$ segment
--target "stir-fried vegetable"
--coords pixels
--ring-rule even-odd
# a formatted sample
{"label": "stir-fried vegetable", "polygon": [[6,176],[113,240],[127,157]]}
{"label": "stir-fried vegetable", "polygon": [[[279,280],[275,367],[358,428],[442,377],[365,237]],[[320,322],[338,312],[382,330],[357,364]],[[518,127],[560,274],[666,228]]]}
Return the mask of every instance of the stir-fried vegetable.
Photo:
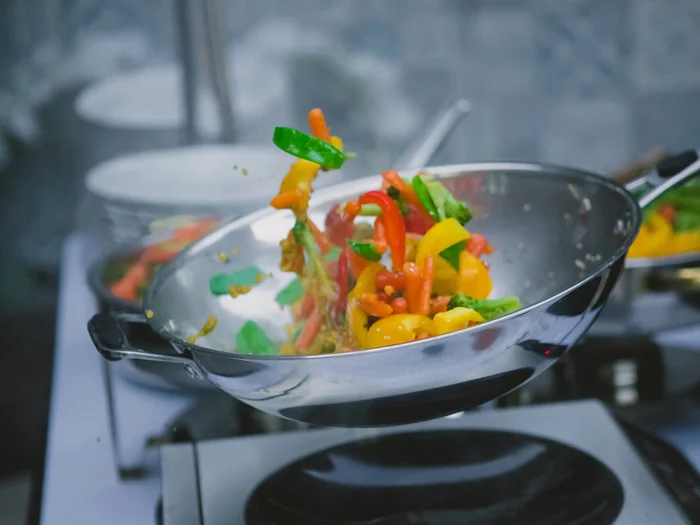
{"label": "stir-fried vegetable", "polygon": [[[282,308],[289,308],[294,321],[287,326],[288,339],[278,345],[271,341],[254,322],[245,323],[236,337],[237,351],[258,354],[304,355],[342,352],[381,347],[424,339],[468,328],[521,308],[517,298],[489,299],[492,283],[488,267],[481,259],[494,251],[483,234],[467,232],[464,225],[473,217],[467,205],[457,199],[439,180],[428,173],[420,173],[407,181],[392,169],[383,173],[381,189],[365,192],[355,199],[334,205],[326,217],[323,230],[317,227],[307,213],[315,179],[322,170],[341,167],[349,155],[344,154],[342,140],[331,135],[322,112],[316,108],[308,114],[312,136],[287,128],[276,128],[273,142],[297,158],[270,204],[277,209],[289,209],[295,216],[294,226],[281,242],[280,270],[296,273],[295,278],[276,295],[276,301]],[[230,282],[237,273],[214,276],[211,292],[231,295]],[[253,271],[243,269],[247,277],[254,278]],[[354,223],[359,216],[366,219]]]}
{"label": "stir-fried vegetable", "polygon": [[273,140],[274,144],[284,151],[294,156],[320,165],[332,169],[340,169],[347,158],[352,158],[352,155],[345,154],[339,149],[325,140],[308,135],[295,129],[283,127],[277,127],[274,131]]}
{"label": "stir-fried vegetable", "polygon": [[471,220],[472,214],[466,204],[455,199],[454,197],[439,180],[435,179],[429,174],[424,173],[416,176],[413,180],[413,187],[418,192],[418,187],[421,188],[420,192],[426,194],[421,199],[422,203],[424,198],[430,202],[430,206],[433,211],[429,210],[436,220],[443,221],[449,218],[456,219],[462,226]]}
{"label": "stir-fried vegetable", "polygon": [[668,191],[644,210],[644,221],[636,239],[628,252],[628,257],[654,257],[667,256],[700,251],[700,186],[698,180],[693,179],[681,187]]}
{"label": "stir-fried vegetable", "polygon": [[519,310],[522,306],[518,298],[513,296],[504,297],[499,299],[477,299],[468,296],[462,293],[456,293],[450,300],[447,306],[448,311],[454,309],[460,308],[471,309],[479,313],[487,321],[503,316],[514,311]]}
{"label": "stir-fried vegetable", "polygon": [[140,301],[152,279],[164,264],[176,257],[178,253],[219,225],[219,221],[215,219],[205,219],[193,223],[189,220],[173,231],[171,238],[165,241],[148,246],[134,257],[115,261],[107,267],[104,277],[105,282],[109,287],[112,294],[126,301]]}

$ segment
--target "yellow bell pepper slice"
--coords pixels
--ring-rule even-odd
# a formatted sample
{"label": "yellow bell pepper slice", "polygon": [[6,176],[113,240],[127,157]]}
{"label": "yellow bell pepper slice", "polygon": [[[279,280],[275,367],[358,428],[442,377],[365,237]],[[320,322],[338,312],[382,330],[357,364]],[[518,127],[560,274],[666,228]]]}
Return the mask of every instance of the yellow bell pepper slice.
{"label": "yellow bell pepper slice", "polygon": [[655,253],[656,256],[667,256],[691,252],[700,250],[700,232],[682,232],[680,233],[675,233],[671,235],[665,245],[657,249]]}
{"label": "yellow bell pepper slice", "polygon": [[450,218],[436,224],[428,230],[419,244],[416,256],[416,264],[422,269],[426,256],[431,254],[434,258],[434,270],[433,291],[439,295],[448,295],[454,292],[458,274],[452,266],[439,255],[442,251],[459,242],[466,241],[471,237],[469,233],[455,218]]}
{"label": "yellow bell pepper slice", "polygon": [[405,262],[415,262],[416,260],[417,252],[420,241],[418,238],[407,235],[405,243]]}
{"label": "yellow bell pepper slice", "polygon": [[433,319],[434,327],[437,335],[443,334],[460,330],[468,327],[472,323],[480,323],[484,322],[484,318],[476,311],[470,308],[458,307],[445,312],[436,314]]}
{"label": "yellow bell pepper slice", "polygon": [[386,268],[380,263],[371,263],[362,270],[353,289],[350,292],[348,296],[347,318],[352,336],[357,345],[361,348],[368,348],[367,334],[368,316],[360,306],[357,300],[362,294],[375,292],[376,288],[376,277],[379,272]]}
{"label": "yellow bell pepper slice", "polygon": [[488,269],[476,256],[464,250],[460,255],[459,264],[460,268],[456,286],[457,291],[477,299],[486,299],[492,290],[492,281]]}
{"label": "yellow bell pepper slice", "polygon": [[368,348],[376,348],[409,342],[415,340],[420,332],[425,332],[432,336],[435,335],[435,328],[431,319],[427,317],[415,314],[395,314],[382,318],[375,322],[369,330],[367,336],[367,342]]}
{"label": "yellow bell pepper slice", "polygon": [[650,235],[648,239],[648,247],[650,256],[656,256],[660,255],[666,245],[669,241],[673,233],[671,224],[658,213],[653,213],[649,219]]}
{"label": "yellow bell pepper slice", "polygon": [[310,197],[311,187],[311,183],[316,179],[320,167],[318,164],[302,159],[298,159],[292,166],[280,185],[280,193],[292,192],[298,189],[302,191],[304,197],[299,201],[290,207],[293,211],[298,212],[307,209]]}
{"label": "yellow bell pepper slice", "polygon": [[336,148],[342,152],[343,151],[343,142],[341,138],[336,136],[332,136],[331,139],[331,144]]}
{"label": "yellow bell pepper slice", "polygon": [[651,234],[650,228],[646,225],[642,225],[634,241],[630,247],[627,256],[633,258],[650,257],[649,239]]}

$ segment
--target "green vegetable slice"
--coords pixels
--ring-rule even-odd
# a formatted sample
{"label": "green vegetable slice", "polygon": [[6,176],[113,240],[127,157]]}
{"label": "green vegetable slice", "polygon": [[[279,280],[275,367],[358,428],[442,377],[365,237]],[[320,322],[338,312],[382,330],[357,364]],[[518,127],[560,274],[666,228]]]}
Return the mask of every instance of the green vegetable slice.
{"label": "green vegetable slice", "polygon": [[459,271],[459,261],[460,253],[464,250],[466,243],[466,239],[451,246],[440,252],[440,256],[444,259],[457,271]]}
{"label": "green vegetable slice", "polygon": [[253,321],[249,319],[241,328],[235,336],[236,342],[236,351],[239,353],[259,355],[274,355],[278,353],[278,348],[276,344],[270,340],[261,328]]}
{"label": "green vegetable slice", "polygon": [[438,221],[442,220],[439,215],[437,208],[423,179],[420,175],[416,175],[412,181],[412,186],[418,197],[418,198],[422,205],[432,218]]}
{"label": "green vegetable slice", "polygon": [[441,221],[450,218],[454,218],[464,225],[473,217],[471,212],[464,202],[456,200],[449,190],[438,180],[433,178],[430,174],[424,174],[414,177],[414,189],[416,189],[416,178],[420,179],[426,189],[436,211],[437,215],[437,220]]}
{"label": "green vegetable slice", "polygon": [[448,310],[459,307],[471,308],[476,311],[487,321],[492,320],[522,308],[522,306],[518,298],[513,296],[509,296],[498,299],[475,299],[466,295],[461,293],[456,293],[450,300],[447,306]]}
{"label": "green vegetable slice", "polygon": [[280,306],[289,306],[295,303],[303,297],[305,293],[302,283],[295,277],[291,282],[276,295],[275,300]]}
{"label": "green vegetable slice", "polygon": [[674,229],[678,232],[686,232],[700,230],[700,211],[696,212],[683,210],[678,210],[676,213],[676,217],[674,223]]}
{"label": "green vegetable slice", "polygon": [[376,248],[373,244],[369,243],[358,242],[348,238],[347,242],[351,249],[356,253],[367,260],[373,262],[377,262],[381,259],[382,255],[378,252]]}
{"label": "green vegetable slice", "polygon": [[251,266],[229,273],[220,273],[210,278],[210,290],[213,295],[225,295],[229,293],[229,286],[252,286],[259,282],[259,276],[264,274],[262,270],[255,266]]}
{"label": "green vegetable slice", "polygon": [[345,154],[334,146],[323,140],[304,133],[296,129],[284,127],[276,127],[273,136],[273,143],[282,150],[296,157],[316,163],[326,168],[335,169],[339,169],[347,158],[351,158],[355,155],[349,154]]}
{"label": "green vegetable slice", "polygon": [[341,248],[335,245],[333,245],[325,256],[326,261],[330,262],[338,260],[342,252]]}

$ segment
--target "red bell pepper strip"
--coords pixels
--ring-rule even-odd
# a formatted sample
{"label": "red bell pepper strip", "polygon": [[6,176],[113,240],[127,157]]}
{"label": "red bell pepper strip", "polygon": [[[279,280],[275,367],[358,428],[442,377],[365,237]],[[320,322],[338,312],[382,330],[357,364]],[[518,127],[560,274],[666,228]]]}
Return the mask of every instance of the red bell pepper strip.
{"label": "red bell pepper strip", "polygon": [[411,203],[407,203],[408,213],[404,218],[405,227],[408,233],[414,233],[424,235],[436,222],[422,206],[418,206]]}
{"label": "red bell pepper strip", "polygon": [[329,241],[336,246],[344,247],[346,244],[346,240],[353,237],[355,233],[355,226],[350,218],[345,215],[340,209],[341,204],[335,204],[330,210],[325,219],[325,231]]}
{"label": "red bell pepper strip", "polygon": [[365,193],[359,197],[359,204],[375,204],[379,206],[382,211],[383,218],[387,239],[391,253],[393,271],[397,272],[402,270],[405,257],[405,244],[406,230],[402,214],[396,203],[386,194],[378,190]]}
{"label": "red bell pepper strip", "polygon": [[487,251],[488,245],[487,240],[485,236],[479,233],[473,233],[467,241],[466,248],[471,254],[478,258]]}
{"label": "red bell pepper strip", "polygon": [[672,224],[675,222],[676,217],[677,213],[676,214],[676,209],[673,205],[669,204],[663,204],[659,209],[659,214],[666,219],[666,221]]}

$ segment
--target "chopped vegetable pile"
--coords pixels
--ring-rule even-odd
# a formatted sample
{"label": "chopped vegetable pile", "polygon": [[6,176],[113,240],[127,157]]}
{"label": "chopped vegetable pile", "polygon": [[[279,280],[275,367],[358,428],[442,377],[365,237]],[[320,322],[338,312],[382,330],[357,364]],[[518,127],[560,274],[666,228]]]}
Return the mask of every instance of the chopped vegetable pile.
{"label": "chopped vegetable pile", "polygon": [[[492,253],[493,248],[482,234],[469,232],[465,227],[473,216],[467,204],[456,199],[440,180],[423,171],[405,180],[394,171],[385,171],[381,188],[361,194],[357,199],[334,205],[326,217],[323,232],[307,215],[313,183],[321,170],[338,169],[351,155],[344,153],[342,141],[330,133],[321,110],[313,109],[309,115],[310,135],[288,128],[275,128],[273,143],[297,158],[270,204],[277,209],[288,209],[296,217],[294,226],[280,243],[281,253],[280,270],[296,275],[276,296],[277,304],[291,311],[294,322],[287,326],[288,339],[280,344],[273,342],[256,323],[247,320],[236,336],[237,351],[241,353],[299,355],[338,353],[394,345],[465,329],[519,309],[521,305],[517,298],[488,299],[493,287],[488,265],[482,258]],[[216,295],[248,293],[263,273],[252,266],[233,273],[213,276],[210,283],[211,292]]]}
{"label": "chopped vegetable pile", "polygon": [[163,265],[173,259],[178,253],[210,231],[219,226],[219,219],[205,219],[176,229],[169,240],[149,246],[134,256],[114,260],[106,268],[103,278],[113,295],[123,300],[136,302],[140,301],[153,278]]}
{"label": "chopped vegetable pile", "polygon": [[700,251],[700,180],[692,179],[681,187],[668,191],[652,203],[650,207],[645,209],[643,224],[637,236],[628,253],[628,257],[634,258],[667,256]]}

